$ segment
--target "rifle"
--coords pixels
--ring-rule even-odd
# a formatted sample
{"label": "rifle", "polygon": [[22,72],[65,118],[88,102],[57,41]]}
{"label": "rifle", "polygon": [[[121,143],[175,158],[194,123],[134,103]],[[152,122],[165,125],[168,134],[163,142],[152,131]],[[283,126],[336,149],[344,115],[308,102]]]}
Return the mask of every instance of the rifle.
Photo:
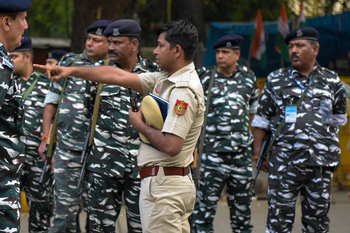
{"label": "rifle", "polygon": [[92,117],[90,121],[89,127],[88,127],[81,157],[81,159],[80,163],[82,163],[82,167],[78,182],[78,186],[80,187],[84,177],[87,165],[88,160],[91,150],[93,144],[93,140],[95,131],[95,126],[96,126],[99,108],[100,99],[99,95],[101,90],[103,86],[103,84],[99,84],[98,87],[95,99],[95,103]]}
{"label": "rifle", "polygon": [[[45,149],[43,153],[47,156],[46,160],[45,160],[41,175],[39,181],[41,184],[43,181],[44,175],[46,171],[48,166],[50,166],[50,162],[53,152],[54,151],[57,138],[56,132],[55,131],[53,135],[52,128],[53,130],[53,124],[51,124],[50,127],[48,137],[46,141],[46,145]],[[50,155],[48,154],[51,140],[52,134],[53,136],[53,144],[52,149],[50,153],[51,153]]]}
{"label": "rifle", "polygon": [[254,187],[256,181],[260,171],[263,161],[266,160],[267,156],[269,151],[268,152],[268,147],[270,139],[270,137],[269,133],[266,132],[262,142],[258,157],[258,159],[256,165],[256,171],[255,176],[252,183],[252,187]]}
{"label": "rifle", "polygon": [[91,119],[89,127],[86,134],[86,138],[85,139],[80,163],[83,163],[81,171],[78,182],[78,184],[79,188],[83,180],[85,174],[87,163],[88,158],[91,151],[92,146],[92,142],[90,145],[91,130],[92,124],[92,119]]}
{"label": "rifle", "polygon": [[130,87],[128,87],[128,89],[130,97],[130,101],[133,113],[134,112],[138,112],[138,109],[136,101],[136,97],[134,96],[133,95]]}
{"label": "rifle", "polygon": [[[96,127],[99,110],[100,102],[100,93],[103,87],[103,84],[99,83],[98,86],[95,98],[93,113],[89,127],[86,136],[82,153],[81,159],[82,167],[78,182],[78,184],[79,188],[83,180],[87,166],[88,159],[90,154],[93,143],[94,136],[95,132],[95,127]],[[109,59],[105,59],[104,64],[106,67],[109,63]]]}

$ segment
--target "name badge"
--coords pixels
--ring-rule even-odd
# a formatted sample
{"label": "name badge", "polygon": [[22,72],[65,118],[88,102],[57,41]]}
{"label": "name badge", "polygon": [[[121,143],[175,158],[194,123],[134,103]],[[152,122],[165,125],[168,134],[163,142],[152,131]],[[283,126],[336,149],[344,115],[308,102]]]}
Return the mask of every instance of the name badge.
{"label": "name badge", "polygon": [[295,123],[297,118],[297,107],[295,106],[286,106],[285,121],[287,123]]}

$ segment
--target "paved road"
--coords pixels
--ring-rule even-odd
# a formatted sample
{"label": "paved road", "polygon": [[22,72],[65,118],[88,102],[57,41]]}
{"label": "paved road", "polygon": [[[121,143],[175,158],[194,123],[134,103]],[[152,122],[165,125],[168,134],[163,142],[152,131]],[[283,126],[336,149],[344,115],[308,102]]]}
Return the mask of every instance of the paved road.
{"label": "paved road", "polygon": [[[330,212],[331,224],[331,233],[350,233],[350,198],[348,197],[348,193],[350,190],[344,191],[336,190],[336,188],[333,192],[333,199]],[[253,233],[260,233],[264,232],[267,210],[267,201],[262,199],[254,200],[252,204],[252,223],[254,227]],[[230,233],[229,212],[227,205],[225,200],[221,200],[219,204],[218,209],[214,223],[215,233]],[[301,225],[300,202],[298,202],[296,210],[297,214],[296,215],[294,228],[292,233],[301,233]],[[117,228],[119,233],[126,233],[127,231],[125,221],[125,209],[122,210],[121,217],[118,221]],[[22,226],[21,233],[26,233],[28,232],[27,228],[28,214],[27,212],[21,212],[21,220]],[[85,226],[85,220],[86,216],[83,212],[80,217],[82,224],[82,230]],[[85,232],[84,230],[81,232]]]}

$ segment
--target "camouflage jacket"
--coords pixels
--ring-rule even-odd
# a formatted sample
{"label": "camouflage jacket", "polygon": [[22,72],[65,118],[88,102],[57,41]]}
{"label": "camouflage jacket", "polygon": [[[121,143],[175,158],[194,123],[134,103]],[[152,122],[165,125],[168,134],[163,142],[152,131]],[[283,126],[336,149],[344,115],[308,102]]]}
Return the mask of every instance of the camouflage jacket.
{"label": "camouflage jacket", "polygon": [[255,74],[245,66],[237,65],[235,72],[229,77],[217,72],[214,77],[214,81],[211,90],[211,94],[210,103],[207,102],[207,98],[210,80],[214,67],[204,68],[198,71],[199,76],[203,85],[206,102],[209,106],[209,112],[207,118],[204,152],[227,152],[238,151],[246,147],[252,142],[253,138],[250,128],[249,118],[249,114],[255,114],[257,110],[258,98],[259,91],[256,80]]}
{"label": "camouflage jacket", "polygon": [[[130,95],[127,88],[113,85],[104,85],[100,94],[101,98],[100,102],[99,115],[96,128],[92,153],[89,159],[89,171],[108,176],[119,177],[123,177],[125,170],[132,168],[134,177],[138,175],[136,159],[140,142],[138,138],[138,132],[133,128],[129,122],[128,111],[131,107],[130,102]],[[131,73],[137,73],[152,72],[157,69],[157,65],[145,59],[139,57],[139,61],[133,69]],[[140,101],[140,97],[136,92],[132,92],[134,97],[138,98],[138,104]]]}
{"label": "camouflage jacket", "polygon": [[[23,130],[23,118],[24,113],[23,108],[23,100],[18,91],[14,81],[12,73],[13,69],[13,64],[6,49],[0,41],[0,122],[0,147],[1,151],[0,162],[0,189],[3,190],[4,185],[16,185],[14,180],[20,176],[21,167],[24,161],[25,155],[24,156],[25,148],[25,138]],[[4,209],[19,208],[20,205],[17,199],[13,199],[5,198],[9,196],[13,197],[15,194],[0,193],[0,209]]]}
{"label": "camouflage jacket", "polygon": [[45,97],[48,92],[50,81],[45,75],[45,73],[33,72],[29,78],[26,81],[17,75],[14,75],[17,83],[20,88],[21,95],[24,95],[25,93],[35,80],[38,79],[38,80],[33,89],[24,101],[25,122],[24,123],[24,132],[26,136],[26,144],[38,147],[41,142],[41,130],[43,118],[43,113],[45,105],[44,103]]}
{"label": "camouflage jacket", "polygon": [[[57,130],[57,147],[58,147],[70,150],[82,151],[89,122],[89,114],[85,111],[86,107],[86,102],[91,102],[91,99],[86,100],[86,80],[70,76],[67,79],[67,83],[59,111]],[[74,66],[90,66],[94,65],[89,59],[85,51],[83,53],[78,55],[71,53],[66,54],[61,60],[58,65],[67,67],[72,65],[74,62]],[[60,96],[64,84],[65,78],[56,82],[51,82],[50,91]],[[88,90],[87,92],[93,91],[92,90]]]}
{"label": "camouflage jacket", "polygon": [[[301,96],[307,86],[310,85],[310,77],[316,74],[316,78],[297,111],[296,123],[285,123],[272,146],[269,161],[276,164],[310,166],[337,166],[340,161],[340,152],[339,133],[338,124],[342,125],[346,123],[346,95],[344,87],[339,78],[334,72],[316,65],[309,78],[302,75],[296,70],[291,67],[278,70],[271,73],[268,77],[260,99],[257,116],[256,114],[252,125],[261,128],[270,129],[273,137],[280,122],[285,116],[287,106],[293,106]],[[324,115],[325,111],[322,108],[323,103],[330,103],[329,109],[332,122],[324,122]]]}

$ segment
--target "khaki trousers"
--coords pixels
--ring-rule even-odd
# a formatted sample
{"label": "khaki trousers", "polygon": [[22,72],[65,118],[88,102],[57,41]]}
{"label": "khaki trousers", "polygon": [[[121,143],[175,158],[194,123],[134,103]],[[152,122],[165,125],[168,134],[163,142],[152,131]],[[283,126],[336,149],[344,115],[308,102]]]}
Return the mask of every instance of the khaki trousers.
{"label": "khaki trousers", "polygon": [[190,228],[188,218],[192,213],[194,209],[195,199],[196,193],[195,186],[190,174],[185,176],[165,176],[162,166],[160,167],[157,176],[144,178],[141,182],[140,204],[141,220],[143,233],[167,232],[168,233],[190,233]]}

